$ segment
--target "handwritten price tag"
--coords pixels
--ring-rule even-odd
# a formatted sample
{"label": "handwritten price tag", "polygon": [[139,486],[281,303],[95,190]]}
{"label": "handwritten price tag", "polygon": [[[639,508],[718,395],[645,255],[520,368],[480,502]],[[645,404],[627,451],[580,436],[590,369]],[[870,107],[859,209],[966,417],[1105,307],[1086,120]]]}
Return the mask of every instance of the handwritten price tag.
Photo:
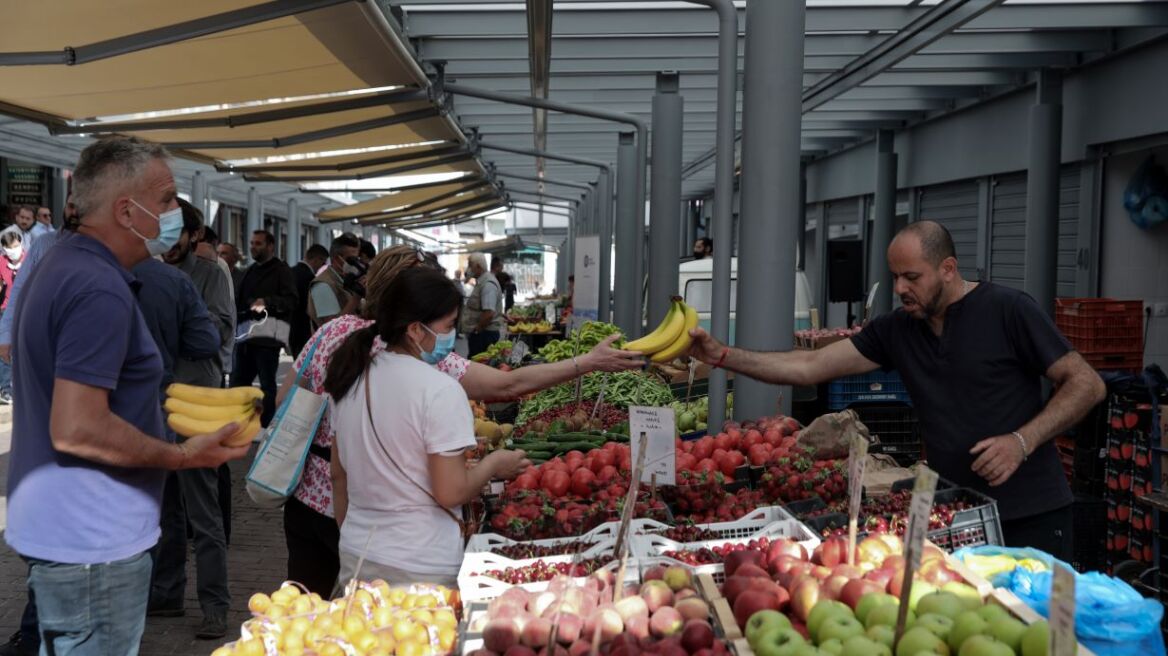
{"label": "handwritten price tag", "polygon": [[[654,475],[658,485],[676,485],[676,423],[674,409],[642,406],[629,406],[630,435],[647,435],[647,444],[645,462],[641,478],[641,482],[652,482]],[[631,456],[634,461],[638,458],[639,440],[631,440]]]}
{"label": "handwritten price tag", "polygon": [[1077,651],[1077,643],[1075,635],[1075,581],[1074,574],[1062,565],[1054,564],[1049,624],[1050,630],[1051,656],[1074,656]]}
{"label": "handwritten price tag", "polygon": [[854,565],[858,518],[861,506],[861,498],[863,487],[863,481],[868,451],[868,441],[862,437],[854,435],[850,445],[848,473],[849,477],[849,515],[847,561],[849,565]]}
{"label": "handwritten price tag", "polygon": [[938,477],[937,473],[926,467],[921,467],[914,484],[913,495],[910,504],[905,546],[905,557],[910,569],[914,571],[919,568],[923,545],[929,523]]}
{"label": "handwritten price tag", "polygon": [[518,366],[529,352],[529,347],[524,341],[516,341],[513,344],[508,360],[509,364],[513,366]]}

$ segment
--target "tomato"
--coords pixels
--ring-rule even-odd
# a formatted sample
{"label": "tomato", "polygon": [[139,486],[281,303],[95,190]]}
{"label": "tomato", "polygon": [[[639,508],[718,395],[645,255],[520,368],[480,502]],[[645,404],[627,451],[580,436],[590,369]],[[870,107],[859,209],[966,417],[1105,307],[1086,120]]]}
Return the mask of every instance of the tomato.
{"label": "tomato", "polygon": [[511,485],[514,489],[525,490],[534,490],[539,488],[539,482],[535,475],[528,473],[524,473],[516,478]]}
{"label": "tomato", "polygon": [[761,440],[762,434],[759,430],[751,429],[744,434],[743,441],[745,444],[752,440],[757,441]]}
{"label": "tomato", "polygon": [[566,453],[564,457],[565,462],[570,464],[574,461],[578,462],[584,460],[584,455],[581,451],[573,450]]}
{"label": "tomato", "polygon": [[711,453],[711,457],[716,463],[723,459],[728,455],[729,451],[725,449],[721,448],[716,448],[712,454]]}
{"label": "tomato", "polygon": [[736,468],[732,461],[728,457],[724,457],[722,460],[717,462],[718,468],[726,477],[731,479],[734,477]]}
{"label": "tomato", "polygon": [[719,433],[714,440],[715,449],[728,450],[731,448],[732,442],[730,435],[726,433]]}
{"label": "tomato", "polygon": [[676,458],[678,471],[693,471],[698,461],[691,453],[679,453]]}
{"label": "tomato", "polygon": [[554,497],[564,497],[569,490],[571,480],[569,476],[566,472],[557,469],[553,469],[544,473],[542,484],[542,488]]}
{"label": "tomato", "polygon": [[740,429],[736,428],[731,428],[726,431],[728,435],[732,440],[736,440],[740,441],[742,438],[742,433]]}
{"label": "tomato", "polygon": [[591,495],[593,491],[593,485],[596,480],[595,474],[589,469],[582,468],[576,470],[572,475],[570,479],[570,488],[573,493],[582,497],[587,497]]}
{"label": "tomato", "polygon": [[759,444],[763,444],[764,440],[762,435],[756,431],[750,431],[744,438],[741,448],[749,452],[750,448]]}
{"label": "tomato", "polygon": [[696,441],[696,443],[693,449],[693,455],[699,460],[709,458],[714,449],[714,438],[709,436],[705,436]]}
{"label": "tomato", "polygon": [[611,450],[596,450],[591,458],[592,462],[592,466],[591,468],[595,473],[599,473],[604,468],[612,465],[615,460],[615,456]]}
{"label": "tomato", "polygon": [[597,472],[597,480],[601,483],[606,485],[611,483],[619,477],[619,473],[616,467],[610,464],[611,465],[606,465]]}
{"label": "tomato", "polygon": [[586,469],[594,472],[594,459],[591,457],[585,457],[580,463],[580,468]]}
{"label": "tomato", "polygon": [[782,435],[777,431],[768,430],[764,436],[764,442],[771,447],[778,447],[782,441]]}
{"label": "tomato", "polygon": [[736,468],[745,464],[746,459],[744,455],[741,451],[733,451],[728,454],[727,459],[729,462],[733,463]]}
{"label": "tomato", "polygon": [[785,448],[789,449],[795,446],[796,442],[796,438],[792,436],[783,437],[780,445]]}
{"label": "tomato", "polygon": [[751,447],[748,452],[749,461],[754,466],[763,466],[771,459],[771,448],[765,444],[758,444]]}
{"label": "tomato", "polygon": [[712,473],[718,470],[718,465],[711,459],[708,458],[698,461],[697,471],[708,473]]}

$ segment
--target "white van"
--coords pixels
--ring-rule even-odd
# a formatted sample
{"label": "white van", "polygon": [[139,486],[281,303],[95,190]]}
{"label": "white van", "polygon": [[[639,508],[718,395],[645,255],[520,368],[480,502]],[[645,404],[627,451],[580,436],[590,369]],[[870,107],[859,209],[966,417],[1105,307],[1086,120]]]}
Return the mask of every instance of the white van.
{"label": "white van", "polygon": [[[679,267],[679,294],[684,298],[686,303],[698,311],[701,325],[706,330],[710,329],[713,259],[708,257],[703,259],[682,262]],[[810,329],[810,287],[804,272],[796,269],[795,276],[795,330]],[[736,317],[737,293],[737,257],[731,259],[730,308],[730,344],[734,343]]]}

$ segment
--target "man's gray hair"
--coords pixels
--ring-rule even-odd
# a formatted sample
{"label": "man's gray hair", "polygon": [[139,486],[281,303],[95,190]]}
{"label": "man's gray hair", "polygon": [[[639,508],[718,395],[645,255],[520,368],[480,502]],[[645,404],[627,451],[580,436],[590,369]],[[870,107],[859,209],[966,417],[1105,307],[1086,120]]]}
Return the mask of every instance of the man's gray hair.
{"label": "man's gray hair", "polygon": [[156,159],[168,159],[169,155],[163,146],[131,136],[112,136],[97,140],[83,150],[73,175],[72,195],[73,203],[79,215],[83,217],[101,204],[102,200],[112,193],[120,193],[127,185],[141,176],[150,162]]}
{"label": "man's gray hair", "polygon": [[486,256],[482,253],[473,253],[468,256],[468,267],[476,264],[484,270],[487,270],[487,261]]}

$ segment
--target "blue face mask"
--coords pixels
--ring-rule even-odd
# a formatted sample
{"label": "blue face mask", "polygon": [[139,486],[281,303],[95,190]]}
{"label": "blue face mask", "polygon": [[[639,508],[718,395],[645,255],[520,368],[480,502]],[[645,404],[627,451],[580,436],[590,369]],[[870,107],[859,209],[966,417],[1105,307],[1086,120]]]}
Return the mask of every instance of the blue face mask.
{"label": "blue face mask", "polygon": [[182,207],[176,207],[156,216],[136,201],[129,199],[140,209],[158,221],[160,227],[158,237],[152,239],[144,236],[132,227],[131,231],[145,242],[150,256],[156,256],[161,255],[171,250],[178,242],[181,236],[183,227]]}
{"label": "blue face mask", "polygon": [[421,325],[435,337],[435,345],[433,351],[421,351],[420,357],[426,363],[432,365],[436,365],[445,359],[452,351],[454,347],[456,339],[456,331],[453,329],[446,333],[442,334],[437,333],[424,324]]}

